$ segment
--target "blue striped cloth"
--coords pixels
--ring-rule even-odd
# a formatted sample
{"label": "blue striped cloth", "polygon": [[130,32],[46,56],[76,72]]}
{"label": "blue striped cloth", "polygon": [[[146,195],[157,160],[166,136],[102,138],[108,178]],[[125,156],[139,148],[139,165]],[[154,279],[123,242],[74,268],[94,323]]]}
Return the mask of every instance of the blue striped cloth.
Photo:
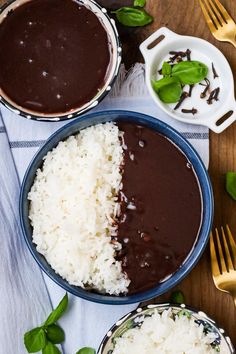
{"label": "blue striped cloth", "polygon": [[[0,119],[0,150],[1,154],[0,165],[0,229],[1,233],[0,262],[1,271],[0,276],[0,354],[21,354],[25,353],[22,340],[22,336],[25,331],[42,322],[46,314],[51,310],[51,304],[55,307],[66,292],[50,280],[47,276],[43,275],[29,254],[20,234],[18,220],[18,202],[20,182],[30,161],[39,148],[52,133],[65,124],[65,122],[51,123],[45,123],[27,120],[22,118],[2,107],[1,111],[2,115]],[[208,129],[204,127],[189,125],[174,120],[158,109],[149,96],[145,87],[143,66],[137,63],[128,76],[123,69],[112,92],[94,111],[117,109],[125,109],[145,113],[156,117],[168,123],[180,132],[183,136],[189,140],[199,153],[207,167],[208,166],[209,156],[209,148]],[[137,304],[118,307],[102,305],[87,302],[71,295],[69,311],[60,322],[66,333],[66,339],[63,348],[65,354],[75,354],[80,347],[85,346],[97,347],[110,326],[122,316],[137,306]]]}

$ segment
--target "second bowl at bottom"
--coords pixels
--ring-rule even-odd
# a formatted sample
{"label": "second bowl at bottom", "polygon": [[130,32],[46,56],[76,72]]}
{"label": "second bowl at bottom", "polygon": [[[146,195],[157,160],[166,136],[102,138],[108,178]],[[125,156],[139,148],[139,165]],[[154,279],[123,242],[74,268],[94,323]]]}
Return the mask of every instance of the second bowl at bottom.
{"label": "second bowl at bottom", "polygon": [[179,305],[166,303],[160,303],[136,309],[119,320],[107,333],[99,347],[97,354],[109,354],[118,353],[119,348],[122,348],[119,354],[134,353],[132,352],[146,354],[151,352],[154,353],[199,353],[213,353],[231,354],[235,353],[231,340],[226,334],[224,330],[217,325],[214,320],[208,317],[204,312],[196,310],[183,304]]}

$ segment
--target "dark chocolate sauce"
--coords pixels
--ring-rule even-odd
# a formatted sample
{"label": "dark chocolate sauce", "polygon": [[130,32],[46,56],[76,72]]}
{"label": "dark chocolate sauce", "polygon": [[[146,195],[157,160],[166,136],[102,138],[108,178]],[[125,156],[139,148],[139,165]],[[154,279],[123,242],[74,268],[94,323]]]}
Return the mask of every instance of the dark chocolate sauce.
{"label": "dark chocolate sauce", "polygon": [[120,130],[124,132],[124,140],[128,149],[124,150],[123,187],[120,197],[122,207],[118,225],[118,240],[123,247],[116,257],[122,261],[122,266],[131,281],[129,288],[130,294],[150,289],[177,270],[188,256],[195,243],[201,223],[202,211],[201,195],[198,182],[194,171],[186,156],[172,143],[165,137],[154,131],[147,128],[128,123],[118,123]]}
{"label": "dark chocolate sauce", "polygon": [[0,87],[5,94],[19,106],[41,113],[62,113],[79,107],[91,100],[103,86],[110,60],[109,40],[105,29],[96,15],[78,2],[70,0],[33,0],[22,5],[9,13],[0,26]]}

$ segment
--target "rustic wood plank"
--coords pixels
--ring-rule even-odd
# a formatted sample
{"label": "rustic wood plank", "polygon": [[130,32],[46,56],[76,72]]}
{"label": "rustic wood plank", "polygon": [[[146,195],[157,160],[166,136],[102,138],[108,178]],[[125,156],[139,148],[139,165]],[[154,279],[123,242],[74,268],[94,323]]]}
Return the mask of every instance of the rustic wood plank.
{"label": "rustic wood plank", "polygon": [[[229,44],[216,41],[210,33],[202,15],[199,5],[198,0],[147,0],[147,9],[155,18],[154,23],[144,28],[136,29],[126,29],[119,26],[124,52],[124,61],[128,67],[136,61],[142,60],[141,54],[139,53],[138,46],[146,37],[161,26],[167,26],[172,30],[180,34],[185,34],[202,37],[215,45],[224,53],[230,64],[235,75],[236,71],[236,49]],[[215,288],[211,277],[209,252],[207,248],[201,260],[198,264],[177,288],[184,292],[187,304],[200,309],[206,312],[216,320],[229,333],[236,347],[236,311],[232,300],[229,295],[222,293]],[[219,135],[211,133],[210,142],[210,174],[213,185],[215,200],[215,214],[214,225],[219,226],[228,223],[236,236],[236,203],[229,198],[224,189],[224,176],[225,172],[232,170],[236,171],[236,123]],[[121,0],[110,1],[108,0],[100,0],[99,2],[110,7],[116,7],[131,4],[132,0],[125,1]],[[222,0],[222,2],[230,12],[232,16],[236,19],[236,4],[235,0]],[[154,300],[157,302],[168,300],[170,294],[166,294]],[[0,4],[5,1],[0,0]]]}

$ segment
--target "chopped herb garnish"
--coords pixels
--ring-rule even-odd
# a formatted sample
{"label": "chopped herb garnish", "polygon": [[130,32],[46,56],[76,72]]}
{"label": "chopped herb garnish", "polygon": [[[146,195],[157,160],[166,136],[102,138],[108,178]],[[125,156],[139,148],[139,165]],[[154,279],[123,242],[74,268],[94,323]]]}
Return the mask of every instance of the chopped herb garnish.
{"label": "chopped herb garnish", "polygon": [[182,309],[184,310],[180,310],[177,314],[180,318],[180,316],[185,316],[190,319],[191,318],[191,314],[188,310]]}

